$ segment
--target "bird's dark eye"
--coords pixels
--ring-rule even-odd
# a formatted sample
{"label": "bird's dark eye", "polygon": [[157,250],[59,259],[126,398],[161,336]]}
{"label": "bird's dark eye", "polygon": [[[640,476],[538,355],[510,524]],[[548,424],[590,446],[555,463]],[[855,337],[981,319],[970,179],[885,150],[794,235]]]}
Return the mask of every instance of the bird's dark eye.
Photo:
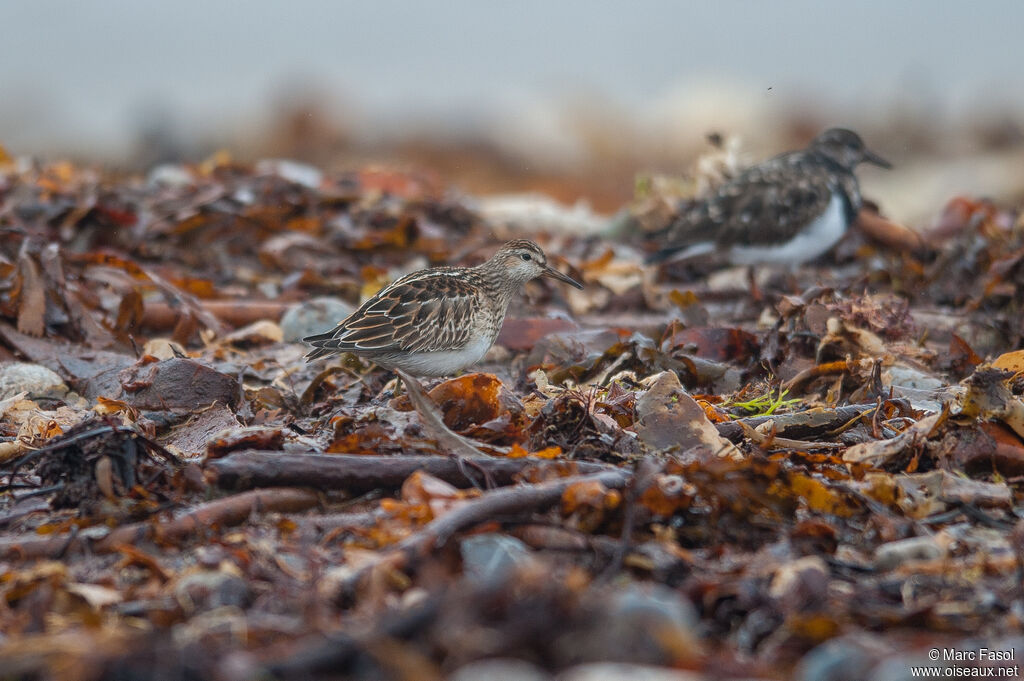
{"label": "bird's dark eye", "polygon": [[526,253],[521,253],[521,257],[524,261],[528,261],[532,260],[530,255]]}

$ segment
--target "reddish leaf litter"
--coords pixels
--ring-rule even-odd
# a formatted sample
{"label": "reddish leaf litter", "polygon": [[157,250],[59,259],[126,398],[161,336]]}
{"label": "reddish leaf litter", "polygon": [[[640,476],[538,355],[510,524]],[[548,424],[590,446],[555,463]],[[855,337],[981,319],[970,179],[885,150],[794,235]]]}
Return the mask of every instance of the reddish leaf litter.
{"label": "reddish leaf litter", "polygon": [[[642,265],[675,205],[669,198],[640,196],[595,236],[493,222],[431,176],[381,169],[335,174],[281,160],[245,166],[217,157],[199,166],[163,166],[141,178],[70,165],[7,160],[0,180],[0,679],[98,679],[858,679],[905,678],[935,650],[1024,652],[1024,505],[1024,228],[1018,208],[957,196],[934,225],[899,226],[870,211],[830,255],[794,270],[711,267],[707,262]],[[425,265],[479,263],[512,235],[537,239],[558,267],[587,285],[579,292],[537,279],[514,304],[499,342],[473,372],[429,385],[448,426],[494,455],[466,462],[439,449],[389,372],[350,356],[308,364],[299,337],[328,328],[389,280]],[[963,668],[1007,666],[977,656]]]}

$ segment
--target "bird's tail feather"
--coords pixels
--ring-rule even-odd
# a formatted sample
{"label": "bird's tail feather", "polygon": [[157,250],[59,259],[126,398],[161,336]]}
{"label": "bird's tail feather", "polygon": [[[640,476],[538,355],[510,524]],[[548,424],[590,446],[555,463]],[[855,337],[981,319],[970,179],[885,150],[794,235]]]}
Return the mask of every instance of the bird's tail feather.
{"label": "bird's tail feather", "polygon": [[307,336],[302,338],[302,342],[312,345],[313,349],[304,357],[308,361],[312,361],[321,357],[337,354],[340,351],[335,347],[328,347],[327,345],[330,341],[335,340],[335,328],[323,333]]}
{"label": "bird's tail feather", "polygon": [[682,260],[708,254],[715,250],[715,244],[712,242],[700,242],[702,243],[680,245],[676,246],[669,246],[659,250],[652,254],[648,255],[645,259],[645,264],[658,264],[666,262],[670,260]]}
{"label": "bird's tail feather", "polygon": [[337,349],[318,347],[310,351],[305,357],[306,361],[311,361],[338,353]]}

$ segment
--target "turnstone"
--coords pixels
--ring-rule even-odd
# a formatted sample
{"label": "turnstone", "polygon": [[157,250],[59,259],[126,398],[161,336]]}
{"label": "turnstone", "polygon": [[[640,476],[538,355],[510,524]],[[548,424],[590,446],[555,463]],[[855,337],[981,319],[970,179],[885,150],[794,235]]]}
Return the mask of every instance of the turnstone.
{"label": "turnstone", "polygon": [[548,265],[546,256],[538,245],[528,240],[514,240],[506,243],[487,261],[477,267],[439,267],[416,271],[397,280],[383,289],[330,331],[302,339],[315,348],[307,356],[308,360],[347,352],[364,357],[385,368],[400,370],[415,376],[447,376],[480,360],[497,338],[513,295],[527,282],[539,277],[550,277],[582,289],[578,282]]}
{"label": "turnstone", "polygon": [[514,240],[506,243],[487,261],[476,267],[439,267],[417,271],[399,279],[383,289],[330,331],[304,338],[314,348],[307,356],[308,360],[348,352],[364,357],[385,368],[394,370],[406,385],[410,399],[437,440],[458,456],[479,456],[484,454],[471,440],[451,431],[444,423],[440,411],[413,376],[442,376],[449,375],[480,360],[497,338],[512,297],[525,283],[539,277],[550,277],[582,289],[580,283],[548,265],[546,256],[538,245],[528,240]]}
{"label": "turnstone", "polygon": [[659,236],[669,243],[647,259],[652,263],[678,258],[688,258],[718,252],[737,265],[777,264],[800,264],[822,255],[842,237],[859,212],[862,200],[854,168],[864,161],[889,169],[890,163],[867,148],[859,136],[848,129],[834,128],[822,132],[804,149],[783,154],[750,168],[717,188],[712,195],[686,209]]}

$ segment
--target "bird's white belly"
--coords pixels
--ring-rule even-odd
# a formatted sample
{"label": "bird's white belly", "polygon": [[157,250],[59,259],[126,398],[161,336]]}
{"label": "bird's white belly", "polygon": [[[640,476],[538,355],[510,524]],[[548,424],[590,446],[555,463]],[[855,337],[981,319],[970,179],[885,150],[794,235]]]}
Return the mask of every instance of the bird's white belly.
{"label": "bird's white belly", "polygon": [[787,242],[770,246],[733,246],[729,252],[730,261],[738,265],[775,264],[799,264],[816,258],[830,249],[845,233],[847,225],[843,199],[839,192],[834,192],[825,211],[816,219]]}
{"label": "bird's white belly", "polygon": [[482,358],[493,343],[493,339],[482,337],[472,341],[461,349],[457,350],[410,353],[392,359],[388,364],[401,369],[413,375],[428,376],[449,376],[464,368],[477,362]]}

